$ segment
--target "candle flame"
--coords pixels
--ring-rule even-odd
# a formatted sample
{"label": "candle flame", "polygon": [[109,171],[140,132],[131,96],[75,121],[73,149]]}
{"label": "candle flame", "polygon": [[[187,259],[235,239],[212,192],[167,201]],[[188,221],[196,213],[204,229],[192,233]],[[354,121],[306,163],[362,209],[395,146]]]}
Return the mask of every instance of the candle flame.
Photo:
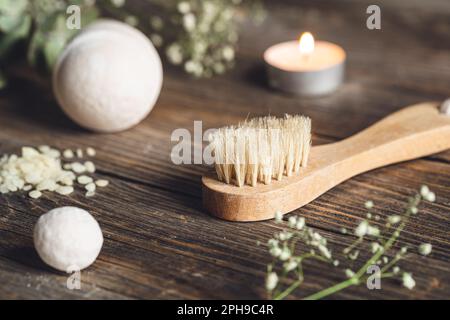
{"label": "candle flame", "polygon": [[310,32],[304,32],[301,36],[299,40],[299,50],[301,54],[305,56],[309,56],[314,52],[315,44],[314,38]]}

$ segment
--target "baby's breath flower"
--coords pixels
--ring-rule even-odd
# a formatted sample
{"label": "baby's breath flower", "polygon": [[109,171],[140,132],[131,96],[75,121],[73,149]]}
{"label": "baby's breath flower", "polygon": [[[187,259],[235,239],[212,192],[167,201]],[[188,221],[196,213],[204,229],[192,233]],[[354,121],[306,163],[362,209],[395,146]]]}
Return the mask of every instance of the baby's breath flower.
{"label": "baby's breath flower", "polygon": [[355,250],[354,252],[349,254],[348,256],[350,260],[356,260],[359,255],[359,250]]}
{"label": "baby's breath flower", "polygon": [[372,253],[376,253],[378,251],[382,249],[382,246],[377,242],[372,242],[371,245],[371,251]]}
{"label": "baby's breath flower", "polygon": [[280,254],[279,258],[281,261],[285,261],[289,259],[291,256],[291,252],[289,248],[288,247],[284,247],[282,250],[281,254]]}
{"label": "baby's breath flower", "polygon": [[405,245],[404,247],[401,248],[400,253],[402,254],[406,254],[408,249]]}
{"label": "baby's breath flower", "polygon": [[150,19],[150,24],[153,29],[157,31],[161,30],[164,24],[163,20],[160,17],[156,16],[152,16]]}
{"label": "baby's breath flower", "polygon": [[169,60],[172,64],[179,65],[183,60],[183,54],[182,49],[180,45],[176,43],[174,43],[169,46],[166,51],[166,54]]}
{"label": "baby's breath flower", "polygon": [[394,266],[396,267],[393,267],[392,271],[395,275],[396,274],[400,272],[400,268],[398,266]]}
{"label": "baby's breath flower", "polygon": [[297,217],[295,216],[291,216],[290,218],[289,216],[288,223],[289,227],[294,228],[296,225],[297,221]]}
{"label": "baby's breath flower", "polygon": [[299,217],[296,224],[295,228],[298,230],[304,229],[303,228],[305,225],[305,218],[301,217]]}
{"label": "baby's breath flower", "polygon": [[355,274],[351,269],[346,269],[345,272],[346,277],[348,278],[352,278]]}
{"label": "baby's breath flower", "polygon": [[420,195],[424,198],[426,198],[428,195],[430,191],[428,186],[424,185],[422,185],[420,191]]}
{"label": "baby's breath flower", "polygon": [[275,247],[271,248],[269,252],[270,252],[270,254],[274,257],[279,257],[282,253],[282,249],[278,247]]}
{"label": "baby's breath flower", "polygon": [[435,193],[430,191],[427,195],[425,198],[424,196],[425,200],[426,200],[430,202],[434,202],[436,199]]}
{"label": "baby's breath flower", "polygon": [[154,33],[150,35],[150,38],[151,42],[156,46],[154,47],[158,47],[162,46],[163,42],[163,38],[158,34]]}
{"label": "baby's breath flower", "polygon": [[295,269],[298,265],[298,261],[295,259],[291,259],[289,260],[283,264],[283,267],[286,272],[289,272]]}
{"label": "baby's breath flower", "polygon": [[347,229],[343,227],[340,229],[340,230],[342,234],[347,234]]}
{"label": "baby's breath flower", "polygon": [[125,5],[125,0],[110,0],[110,1],[113,5],[114,6],[117,8],[123,7],[124,3]]}
{"label": "baby's breath flower", "polygon": [[282,213],[279,211],[278,210],[275,214],[275,222],[277,222],[278,223],[282,221],[282,217],[283,217]]}
{"label": "baby's breath flower", "polygon": [[354,232],[356,236],[361,237],[365,236],[367,234],[369,223],[365,220],[358,225]]}
{"label": "baby's breath flower", "polygon": [[380,232],[379,228],[374,226],[368,225],[367,230],[367,235],[373,236],[375,237],[379,236]]}
{"label": "baby's breath flower", "polygon": [[139,22],[139,20],[136,16],[130,15],[129,15],[125,17],[124,21],[128,24],[132,26],[137,26]]}
{"label": "baby's breath flower", "polygon": [[270,291],[274,290],[278,283],[278,277],[276,273],[275,272],[271,272],[267,275],[266,282],[266,288],[269,292]]}
{"label": "baby's breath flower", "polygon": [[418,208],[416,207],[411,207],[410,209],[412,214],[417,214],[418,212]]}
{"label": "baby's breath flower", "polygon": [[426,255],[430,254],[432,250],[432,245],[428,243],[424,243],[420,245],[418,249],[420,254],[425,256]]}
{"label": "baby's breath flower", "polygon": [[279,241],[276,239],[271,238],[271,239],[268,240],[268,244],[269,248],[279,247],[278,246]]}
{"label": "baby's breath flower", "polygon": [[231,61],[233,60],[235,55],[234,50],[231,46],[227,46],[222,49],[222,54],[225,60],[227,61]]}
{"label": "baby's breath flower", "polygon": [[401,216],[397,215],[392,215],[387,218],[389,219],[387,219],[390,224],[396,224],[401,221]]}
{"label": "baby's breath flower", "polygon": [[368,210],[369,209],[373,208],[374,204],[373,201],[369,201],[365,202],[365,206]]}
{"label": "baby's breath flower", "polygon": [[180,13],[185,14],[189,12],[190,12],[191,8],[189,2],[185,1],[181,1],[183,2],[179,2],[177,8]]}
{"label": "baby's breath flower", "polygon": [[384,264],[387,264],[389,262],[389,258],[387,256],[383,256],[383,258],[382,259]]}
{"label": "baby's breath flower", "polygon": [[339,266],[339,262],[340,264],[339,260],[335,260],[334,259],[333,264],[335,267]]}
{"label": "baby's breath flower", "polygon": [[285,241],[290,239],[291,237],[292,239],[293,233],[285,231],[283,231],[279,233],[278,237],[281,241]]}
{"label": "baby's breath flower", "polygon": [[327,247],[323,245],[319,245],[318,248],[320,252],[325,258],[330,259],[331,259],[331,253]]}
{"label": "baby's breath flower", "polygon": [[402,276],[402,278],[403,286],[404,286],[410,290],[412,290],[415,286],[416,284],[414,279],[413,278],[411,273],[404,272]]}
{"label": "baby's breath flower", "polygon": [[190,32],[190,31],[194,30],[196,24],[196,20],[195,15],[191,13],[188,13],[183,16],[183,25],[186,31]]}

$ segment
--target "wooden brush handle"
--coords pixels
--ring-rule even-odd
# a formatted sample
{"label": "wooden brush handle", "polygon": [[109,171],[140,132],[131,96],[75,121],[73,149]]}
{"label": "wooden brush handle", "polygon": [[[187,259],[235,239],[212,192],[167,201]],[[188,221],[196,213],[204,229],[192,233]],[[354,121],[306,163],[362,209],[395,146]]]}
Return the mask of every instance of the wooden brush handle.
{"label": "wooden brush handle", "polygon": [[308,167],[299,174],[292,177],[285,177],[280,181],[274,181],[269,185],[259,184],[255,187],[247,186],[239,187],[222,183],[213,175],[203,177],[203,202],[205,209],[214,215],[225,220],[240,221],[255,221],[273,218],[276,211],[287,213],[296,209],[310,202],[319,196],[340,183],[356,175],[380,167],[437,153],[450,148],[450,116],[439,113],[438,103],[427,102],[405,108],[392,114],[357,134],[339,142],[313,147],[311,151]]}

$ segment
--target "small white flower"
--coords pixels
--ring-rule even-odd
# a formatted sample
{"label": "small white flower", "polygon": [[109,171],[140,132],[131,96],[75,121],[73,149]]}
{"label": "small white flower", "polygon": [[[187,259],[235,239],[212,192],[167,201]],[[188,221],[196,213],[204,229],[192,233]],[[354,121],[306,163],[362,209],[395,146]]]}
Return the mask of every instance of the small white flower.
{"label": "small white flower", "polygon": [[401,254],[406,254],[408,249],[407,247],[402,247],[400,251]]}
{"label": "small white flower", "polygon": [[384,264],[387,264],[389,262],[389,258],[387,256],[383,256],[383,258],[382,259]]}
{"label": "small white flower", "polygon": [[285,241],[290,239],[291,237],[292,239],[293,233],[285,231],[283,231],[278,234],[278,238],[282,241]]}
{"label": "small white flower", "polygon": [[340,230],[342,234],[346,234],[347,233],[347,229],[343,227],[340,229]]}
{"label": "small white flower", "polygon": [[295,269],[298,265],[298,261],[297,261],[294,259],[290,259],[290,260],[284,263],[283,266],[284,270],[287,272],[289,272]]}
{"label": "small white flower", "polygon": [[355,230],[354,232],[356,236],[361,237],[362,237],[367,234],[369,223],[365,220],[361,222]]}
{"label": "small white flower", "polygon": [[402,276],[402,278],[403,286],[404,286],[410,290],[412,290],[415,286],[415,281],[412,276],[411,273],[404,272]]}
{"label": "small white flower", "polygon": [[325,258],[330,259],[331,259],[331,253],[328,248],[323,245],[319,245],[318,248],[321,253]]}
{"label": "small white flower", "polygon": [[392,215],[388,217],[388,222],[392,224],[396,224],[401,221],[401,216],[397,215]]}
{"label": "small white flower", "polygon": [[191,8],[189,2],[185,1],[181,1],[183,2],[179,2],[177,8],[180,13],[185,14],[189,12],[190,12]]}
{"label": "small white flower", "polygon": [[352,270],[348,269],[346,269],[345,272],[345,274],[347,278],[352,278],[355,274]]}
{"label": "small white flower", "polygon": [[373,201],[368,201],[365,203],[365,207],[368,209],[369,209],[373,208],[374,204]]}
{"label": "small white flower", "polygon": [[274,290],[278,283],[278,277],[276,273],[275,272],[271,272],[267,275],[266,282],[266,288],[269,292],[270,291]]}
{"label": "small white flower", "polygon": [[380,233],[379,228],[374,226],[368,225],[367,230],[367,235],[373,236],[375,237],[379,236]]}
{"label": "small white flower", "polygon": [[163,43],[163,39],[159,34],[153,33],[155,34],[151,34],[150,37],[151,42],[156,46],[154,47],[160,47]]}
{"label": "small white flower", "polygon": [[278,257],[282,254],[282,250],[278,247],[275,247],[271,248],[269,252],[270,252],[270,254],[274,257]]}
{"label": "small white flower", "polygon": [[298,230],[304,229],[303,228],[305,225],[305,218],[301,217],[299,218],[298,218],[297,222],[295,228],[296,226],[297,231]]}
{"label": "small white flower", "polygon": [[227,46],[223,48],[222,52],[223,58],[227,61],[232,61],[234,59],[235,55],[234,49],[232,47],[228,46]]}
{"label": "small white flower", "polygon": [[426,198],[428,195],[430,191],[428,186],[424,185],[422,185],[420,191],[421,196],[424,198]]}
{"label": "small white flower", "polygon": [[158,31],[161,30],[164,24],[162,19],[160,17],[156,16],[152,16],[150,19],[150,24],[152,27],[154,29]]}
{"label": "small white flower", "polygon": [[278,210],[275,214],[275,221],[278,223],[282,221],[282,217],[283,217],[282,213],[279,211]]}
{"label": "small white flower", "polygon": [[183,60],[183,55],[181,46],[175,43],[169,46],[166,51],[166,54],[169,60],[172,64],[179,65]]}
{"label": "small white flower", "polygon": [[376,253],[377,251],[382,250],[382,246],[377,242],[372,242],[371,245],[371,251],[372,253]]}
{"label": "small white flower", "polygon": [[294,228],[297,222],[297,217],[293,216],[291,216],[290,218],[289,216],[288,223],[289,227]]}
{"label": "small white flower", "polygon": [[420,254],[425,256],[426,255],[430,254],[432,250],[432,245],[428,243],[424,243],[419,246],[419,252]]}
{"label": "small white flower", "polygon": [[114,7],[115,6],[117,8],[118,8],[122,7],[125,3],[125,0],[110,0]]}
{"label": "small white flower", "polygon": [[430,191],[427,195],[428,196],[424,197],[427,201],[432,202],[434,202],[436,199],[435,193]]}
{"label": "small white flower", "polygon": [[280,254],[279,258],[281,261],[285,261],[289,259],[291,256],[291,252],[289,248],[288,247],[284,247],[282,250],[281,254]]}
{"label": "small white flower", "polygon": [[137,26],[139,22],[139,20],[136,16],[130,15],[129,15],[125,17],[124,21],[131,26]]}
{"label": "small white flower", "polygon": [[194,29],[196,25],[196,19],[195,15],[191,13],[188,13],[183,16],[183,27],[184,27],[186,31],[190,32],[190,31],[194,30]]}
{"label": "small white flower", "polygon": [[333,264],[335,267],[339,266],[339,262],[340,264],[339,260],[335,260],[334,259]]}
{"label": "small white flower", "polygon": [[271,248],[278,247],[278,243],[279,243],[277,239],[274,239],[272,238],[268,240],[268,246]]}
{"label": "small white flower", "polygon": [[412,214],[417,214],[418,212],[418,208],[417,207],[413,207],[410,209]]}
{"label": "small white flower", "polygon": [[397,266],[395,266],[392,270],[394,274],[396,274],[400,272],[400,268]]}

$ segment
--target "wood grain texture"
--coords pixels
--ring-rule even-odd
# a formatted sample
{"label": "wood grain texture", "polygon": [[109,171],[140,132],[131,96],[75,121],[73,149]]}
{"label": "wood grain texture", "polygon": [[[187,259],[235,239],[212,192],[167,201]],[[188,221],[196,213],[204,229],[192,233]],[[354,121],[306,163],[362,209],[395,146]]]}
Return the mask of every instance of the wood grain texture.
{"label": "wood grain texture", "polygon": [[[0,153],[18,152],[22,145],[50,144],[58,148],[96,147],[98,176],[109,179],[112,184],[92,198],[85,198],[80,189],[71,197],[52,195],[33,201],[23,194],[0,195],[0,298],[69,298],[80,299],[189,298],[264,298],[264,278],[266,265],[270,260],[265,248],[256,245],[256,241],[264,242],[280,228],[271,221],[251,223],[231,223],[209,216],[201,207],[201,176],[210,169],[199,165],[175,165],[170,161],[171,133],[176,128],[193,129],[193,120],[202,120],[204,129],[235,123],[247,117],[269,114],[300,113],[310,116],[313,122],[313,145],[341,140],[367,127],[403,106],[425,101],[438,101],[449,97],[450,79],[450,6],[447,0],[419,1],[379,1],[382,11],[382,31],[370,31],[365,28],[366,10],[371,1],[294,1],[269,3],[269,18],[259,27],[244,22],[236,69],[224,76],[211,79],[193,80],[180,71],[166,65],[162,95],[150,116],[134,129],[118,134],[93,134],[78,127],[65,117],[53,100],[49,84],[26,67],[10,70],[13,76],[11,88],[0,94]],[[414,274],[418,286],[412,291],[402,288],[398,280],[383,281],[381,290],[367,290],[365,286],[348,288],[330,298],[378,299],[448,299],[450,279],[450,151],[433,156],[382,168],[350,179],[294,213],[305,217],[308,224],[317,229],[327,238],[342,268],[360,266],[368,256],[362,255],[355,261],[345,263],[340,251],[355,238],[339,233],[340,227],[353,228],[365,217],[364,202],[372,198],[381,223],[389,215],[402,212],[406,200],[423,183],[437,193],[437,202],[422,205],[421,214],[413,216],[397,246],[411,246],[411,255],[400,266]],[[318,39],[333,41],[343,46],[348,54],[348,76],[344,85],[334,94],[316,99],[296,98],[267,89],[261,53],[273,43],[296,38],[304,29],[312,30]],[[31,231],[38,217],[50,209],[64,205],[74,205],[89,210],[99,222],[105,237],[104,247],[96,263],[82,273],[82,290],[66,290],[67,275],[55,272],[42,263],[33,249]],[[306,283],[289,298],[300,298],[340,281],[345,277],[343,271],[319,262],[311,262],[305,266]],[[416,248],[422,241],[433,244],[433,253],[426,258],[417,254]],[[144,1],[134,0],[129,3],[145,11]]]}

